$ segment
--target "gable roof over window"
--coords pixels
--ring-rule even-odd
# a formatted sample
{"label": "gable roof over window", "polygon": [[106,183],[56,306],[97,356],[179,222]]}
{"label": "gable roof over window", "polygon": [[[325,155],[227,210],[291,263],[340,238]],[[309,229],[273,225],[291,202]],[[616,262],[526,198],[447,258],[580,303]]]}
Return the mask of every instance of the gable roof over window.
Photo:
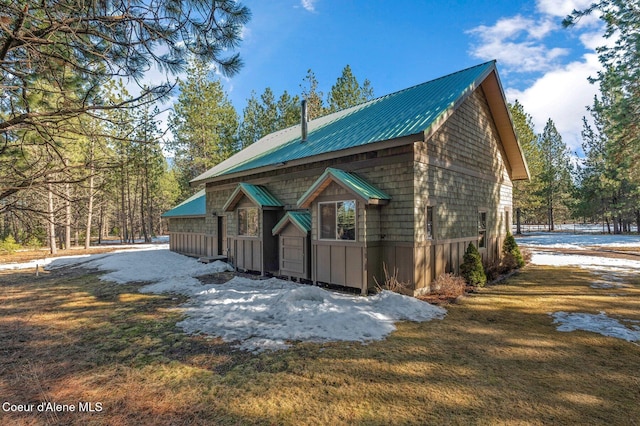
{"label": "gable roof over window", "polygon": [[311,232],[311,227],[312,223],[311,214],[307,212],[289,211],[283,217],[274,227],[272,231],[273,236],[277,235],[289,224],[293,225],[300,230],[303,234],[307,234]]}
{"label": "gable roof over window", "polygon": [[232,211],[240,200],[245,196],[253,202],[257,207],[264,208],[279,208],[283,207],[283,204],[263,186],[244,183],[240,183],[228,199],[223,208],[223,211],[227,212]]}
{"label": "gable roof over window", "polygon": [[298,201],[298,208],[308,208],[315,199],[333,182],[334,182],[367,204],[374,204],[379,205],[386,204],[392,199],[389,195],[366,181],[356,174],[333,168],[327,168],[324,173],[320,176],[302,196]]}
{"label": "gable roof over window", "polygon": [[397,92],[393,93],[317,119],[308,123],[308,135],[306,141],[302,141],[300,124],[268,135],[194,179],[191,184],[206,183],[233,176],[240,176],[285,166],[308,163],[328,156],[333,157],[372,149],[371,144],[387,141],[395,141],[400,144],[425,140],[443,124],[446,120],[475,90],[482,88],[485,94],[501,140],[503,144],[510,175],[513,180],[528,179],[529,173],[521,148],[517,140],[504,95],[497,73],[495,61],[491,61]]}

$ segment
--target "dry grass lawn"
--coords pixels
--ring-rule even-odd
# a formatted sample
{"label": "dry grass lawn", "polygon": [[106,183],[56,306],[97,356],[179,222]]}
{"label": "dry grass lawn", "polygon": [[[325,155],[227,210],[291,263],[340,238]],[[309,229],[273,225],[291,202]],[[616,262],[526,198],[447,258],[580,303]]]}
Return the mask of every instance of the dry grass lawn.
{"label": "dry grass lawn", "polygon": [[256,355],[237,351],[219,340],[186,336],[175,327],[182,297],[139,294],[136,287],[102,283],[95,274],[76,270],[55,271],[35,278],[33,271],[0,273],[0,403],[35,404],[46,401],[78,407],[78,402],[101,403],[102,411],[90,413],[68,412],[24,413],[0,411],[0,425],[72,424],[76,425],[185,424],[263,424],[267,425],[336,424],[605,424],[632,425],[640,423],[640,347],[633,343],[582,331],[558,333],[548,313],[558,311],[597,313],[604,310],[609,316],[640,321],[640,281],[631,282],[627,289],[593,289],[588,286],[596,278],[584,269],[529,267],[503,284],[489,287],[448,308],[446,319],[424,323],[402,323],[387,340],[364,345],[353,343],[314,344],[300,343],[289,350]]}

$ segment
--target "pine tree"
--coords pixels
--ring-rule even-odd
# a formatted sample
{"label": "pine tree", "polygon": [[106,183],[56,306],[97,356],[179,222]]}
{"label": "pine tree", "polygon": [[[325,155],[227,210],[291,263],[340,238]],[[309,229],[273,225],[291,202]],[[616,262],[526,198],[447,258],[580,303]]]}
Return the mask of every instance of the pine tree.
{"label": "pine tree", "polygon": [[[131,107],[140,99],[151,93],[154,101],[168,95],[173,85],[160,81],[143,91],[138,98],[127,99],[126,104],[111,104],[101,96],[101,89],[113,77],[129,78],[131,82],[139,82],[146,71],[157,66],[161,71],[176,74],[183,71],[186,58],[193,57],[216,64],[224,75],[234,75],[243,63],[234,51],[240,42],[242,29],[250,17],[250,10],[235,1],[204,2],[188,0],[153,2],[139,0],[90,2],[73,0],[45,0],[39,1],[4,1],[1,8],[0,43],[0,63],[3,93],[0,99],[0,132],[3,142],[0,146],[0,202],[22,190],[49,187],[48,178],[56,173],[45,173],[31,161],[22,161],[21,154],[29,147],[24,135],[33,134],[39,138],[40,150],[46,149],[54,156],[61,155],[55,135],[67,132],[69,124],[80,115],[96,115],[105,110]],[[19,203],[2,202],[0,210],[16,209]]]}
{"label": "pine tree", "polygon": [[316,77],[312,70],[308,69],[306,77],[303,79],[303,83],[301,86],[302,91],[300,96],[307,101],[307,117],[309,121],[326,114],[326,108],[323,101],[324,92],[318,91],[318,82]]}
{"label": "pine tree", "polygon": [[328,112],[333,112],[345,109],[350,107],[367,101],[373,99],[373,89],[369,80],[365,80],[362,85],[358,82],[349,65],[346,65],[341,75],[331,89],[328,96]]}
{"label": "pine tree", "polygon": [[285,90],[279,99],[277,104],[278,116],[278,130],[290,127],[300,123],[301,115],[300,98],[298,95],[290,96],[286,90]]}
{"label": "pine tree", "polygon": [[539,194],[541,185],[540,178],[542,167],[542,158],[538,143],[538,137],[535,133],[531,115],[525,112],[523,106],[516,100],[514,104],[509,104],[509,109],[513,120],[515,131],[527,162],[531,178],[527,181],[513,181],[513,206],[516,212],[516,217],[517,233],[521,233],[520,225],[522,221],[538,223],[541,221],[540,211],[543,204],[542,198]]}
{"label": "pine tree", "polygon": [[460,267],[461,275],[469,285],[478,286],[482,287],[486,284],[487,278],[482,263],[482,259],[476,247],[473,243],[469,243],[463,258],[463,262]]}
{"label": "pine tree", "polygon": [[267,87],[259,100],[253,90],[243,111],[243,118],[239,128],[239,136],[242,149],[271,133],[300,123],[300,101],[298,96],[291,97],[285,90],[276,103],[275,97],[271,88]]}
{"label": "pine tree", "polygon": [[186,79],[179,81],[180,94],[169,119],[169,124],[173,134],[173,139],[166,144],[174,153],[175,166],[181,173],[180,184],[184,198],[196,191],[188,186],[189,181],[232,155],[236,150],[237,146],[238,116],[233,106],[227,97],[219,80],[210,80],[209,76],[210,72],[208,65],[200,61],[194,60],[189,66]]}
{"label": "pine tree", "polygon": [[636,167],[640,159],[640,73],[640,15],[637,1],[619,0],[601,0],[593,3],[586,9],[581,11],[575,10],[562,23],[567,27],[573,25],[582,18],[597,11],[601,20],[606,24],[604,37],[614,41],[597,48],[602,70],[590,81],[599,83],[601,96],[594,103],[591,114],[599,120],[600,127],[596,130],[597,136],[605,141],[604,154],[604,162],[607,173],[603,173],[605,186],[614,186],[611,210],[614,214],[614,228],[616,233],[629,228],[628,222],[634,217],[640,234],[640,167]]}
{"label": "pine tree", "polygon": [[570,153],[560,134],[558,132],[553,121],[549,119],[542,134],[539,138],[538,144],[542,157],[541,161],[542,169],[540,175],[540,188],[536,194],[541,196],[547,213],[547,221],[549,231],[553,231],[556,217],[560,210],[566,217],[566,211],[561,210],[567,207],[569,200],[569,195],[572,186],[571,175]]}
{"label": "pine tree", "polygon": [[509,232],[508,232],[503,245],[502,251],[504,256],[512,256],[514,260],[517,267],[520,268],[524,266],[525,262],[523,257],[513,235]]}
{"label": "pine tree", "polygon": [[238,131],[240,142],[240,148],[243,149],[257,141],[265,135],[261,125],[262,117],[262,107],[259,100],[257,99],[255,91],[251,91],[251,97],[247,100],[247,104],[243,111],[243,117]]}

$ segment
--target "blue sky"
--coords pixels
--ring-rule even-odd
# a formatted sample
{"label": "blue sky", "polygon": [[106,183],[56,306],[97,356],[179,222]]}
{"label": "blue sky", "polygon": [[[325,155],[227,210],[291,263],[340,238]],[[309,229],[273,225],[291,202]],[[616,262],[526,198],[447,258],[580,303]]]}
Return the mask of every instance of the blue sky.
{"label": "blue sky", "polygon": [[546,119],[553,118],[566,143],[574,150],[579,150],[582,116],[587,115],[586,106],[591,104],[598,87],[587,83],[587,77],[596,75],[599,66],[594,48],[604,43],[602,26],[596,17],[584,18],[576,28],[562,29],[561,20],[574,9],[586,8],[592,0],[480,0],[476,1],[342,0],[247,0],[242,2],[252,10],[252,18],[244,30],[242,43],[239,50],[245,65],[238,75],[228,79],[220,76],[231,100],[240,114],[253,90],[260,94],[269,86],[278,97],[285,89],[291,94],[297,94],[308,69],[313,69],[325,97],[345,65],[349,64],[358,80],[370,79],[377,97],[495,58],[508,101],[519,100],[533,117],[537,132],[542,132]]}

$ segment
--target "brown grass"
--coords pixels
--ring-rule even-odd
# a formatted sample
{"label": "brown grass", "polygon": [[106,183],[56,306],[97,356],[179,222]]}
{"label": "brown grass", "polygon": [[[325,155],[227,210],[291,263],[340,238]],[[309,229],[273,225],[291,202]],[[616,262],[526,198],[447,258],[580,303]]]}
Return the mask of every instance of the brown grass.
{"label": "brown grass", "polygon": [[580,269],[528,267],[505,283],[485,288],[456,305],[450,305],[445,320],[422,323],[401,323],[388,340],[362,345],[358,343],[296,344],[289,350],[255,355],[236,351],[218,340],[184,336],[174,324],[182,316],[177,308],[183,301],[180,297],[139,294],[136,287],[101,283],[95,275],[69,270],[34,277],[33,272],[0,273],[0,397],[12,403],[49,401],[73,405],[80,401],[103,403],[101,413],[0,413],[0,424],[104,424],[117,425],[140,424],[377,424],[637,424],[640,417],[640,348],[636,344],[587,332],[558,333],[548,313],[558,311],[597,313],[604,310],[611,317],[640,320],[640,281],[629,282],[630,288],[609,290],[589,288],[594,276]]}

